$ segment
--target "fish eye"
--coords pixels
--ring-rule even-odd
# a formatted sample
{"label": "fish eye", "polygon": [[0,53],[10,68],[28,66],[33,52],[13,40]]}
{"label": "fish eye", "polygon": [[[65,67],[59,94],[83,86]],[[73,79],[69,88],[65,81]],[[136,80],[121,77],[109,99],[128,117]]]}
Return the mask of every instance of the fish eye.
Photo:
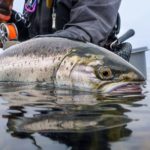
{"label": "fish eye", "polygon": [[113,75],[112,76],[112,72],[110,68],[106,66],[103,66],[99,67],[98,71],[98,75],[101,79],[105,80],[103,79],[107,80],[112,79]]}

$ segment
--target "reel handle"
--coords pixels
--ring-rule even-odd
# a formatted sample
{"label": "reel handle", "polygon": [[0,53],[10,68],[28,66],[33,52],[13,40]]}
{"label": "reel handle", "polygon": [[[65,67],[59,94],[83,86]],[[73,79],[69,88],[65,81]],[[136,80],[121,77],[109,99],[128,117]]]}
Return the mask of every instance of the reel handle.
{"label": "reel handle", "polygon": [[119,37],[117,41],[119,41],[116,43],[121,44],[122,43],[131,37],[135,34],[135,31],[133,29],[129,29],[127,32],[120,37]]}
{"label": "reel handle", "polygon": [[120,44],[122,43],[131,37],[135,34],[135,31],[133,29],[129,29],[129,30],[116,40],[112,43],[111,42],[110,49],[114,49],[116,47]]}

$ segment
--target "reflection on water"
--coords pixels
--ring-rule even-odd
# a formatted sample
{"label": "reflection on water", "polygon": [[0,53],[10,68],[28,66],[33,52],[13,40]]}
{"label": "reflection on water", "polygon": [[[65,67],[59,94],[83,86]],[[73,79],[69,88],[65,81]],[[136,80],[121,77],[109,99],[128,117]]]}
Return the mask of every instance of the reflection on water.
{"label": "reflection on water", "polygon": [[[129,139],[134,142],[137,136],[142,137],[134,134],[142,132],[146,129],[140,129],[137,125],[140,121],[141,115],[148,119],[148,112],[145,113],[143,107],[149,107],[146,103],[147,97],[143,96],[149,94],[139,95],[129,95],[107,96],[103,96],[98,94],[64,90],[50,88],[44,85],[27,85],[3,83],[4,84],[0,84],[0,122],[1,120],[0,129],[1,134],[0,145],[0,149],[17,150],[21,149],[18,145],[21,145],[22,150],[29,149],[40,149],[44,150],[51,149],[57,149],[66,150],[70,149],[75,150],[99,150],[122,149],[122,145],[126,149],[135,149],[133,144]],[[144,118],[142,121],[147,121]],[[150,149],[150,143],[148,147]],[[149,129],[148,125],[147,129]]]}

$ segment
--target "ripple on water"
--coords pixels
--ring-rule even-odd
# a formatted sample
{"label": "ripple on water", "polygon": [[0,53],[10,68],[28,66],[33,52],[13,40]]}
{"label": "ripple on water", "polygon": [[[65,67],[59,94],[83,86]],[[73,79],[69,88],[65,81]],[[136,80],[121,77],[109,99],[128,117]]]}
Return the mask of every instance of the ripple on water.
{"label": "ripple on water", "polygon": [[[107,136],[107,141],[116,141],[123,137],[127,137],[131,135],[132,131],[126,127],[127,125],[135,121],[133,118],[126,115],[131,112],[131,108],[139,108],[143,106],[143,104],[139,103],[142,99],[145,99],[145,96],[141,94],[141,95],[134,94],[130,95],[116,95],[106,96],[94,93],[90,93],[74,91],[57,89],[43,85],[39,86],[33,84],[27,85],[11,83],[12,84],[0,84],[0,95],[1,93],[0,101],[1,123],[5,118],[5,122],[7,119],[6,127],[7,129],[6,134],[10,134],[11,138],[13,139],[16,137],[23,140],[23,137],[33,139],[35,134],[40,134],[41,136],[48,137],[56,141],[61,141],[67,145],[70,140],[72,146],[80,141],[82,136],[84,137],[89,137],[89,140],[96,140],[98,145],[105,142],[98,141],[101,139],[105,139],[103,135]],[[86,147],[85,145],[89,143],[85,142],[83,146]],[[73,139],[77,139],[74,142]]]}

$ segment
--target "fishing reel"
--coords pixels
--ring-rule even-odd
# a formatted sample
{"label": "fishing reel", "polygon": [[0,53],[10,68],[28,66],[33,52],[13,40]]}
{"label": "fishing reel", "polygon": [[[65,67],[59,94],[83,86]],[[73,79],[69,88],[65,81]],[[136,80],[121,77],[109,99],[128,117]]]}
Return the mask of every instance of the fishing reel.
{"label": "fishing reel", "polygon": [[132,45],[128,42],[125,41],[127,40],[135,34],[135,31],[132,29],[130,29],[122,35],[123,36],[118,37],[119,31],[120,33],[121,22],[120,15],[118,14],[115,26],[114,27],[107,40],[105,45],[103,46],[107,49],[118,55],[127,61],[131,60],[130,59],[131,54],[132,50]]}
{"label": "fishing reel", "polygon": [[16,25],[13,23],[1,23],[0,26],[0,47],[3,47],[6,42],[9,41],[18,40],[18,31]]}

